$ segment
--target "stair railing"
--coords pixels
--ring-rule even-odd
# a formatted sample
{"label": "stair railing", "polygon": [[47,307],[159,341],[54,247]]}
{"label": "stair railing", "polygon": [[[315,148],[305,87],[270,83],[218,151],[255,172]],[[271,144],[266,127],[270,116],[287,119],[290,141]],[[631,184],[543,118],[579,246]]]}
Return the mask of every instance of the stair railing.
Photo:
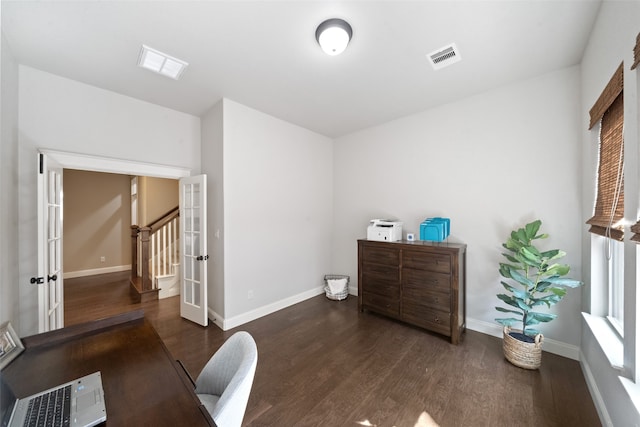
{"label": "stair railing", "polygon": [[141,292],[151,291],[157,288],[156,280],[157,276],[169,274],[171,265],[179,263],[178,254],[179,208],[176,207],[148,226],[142,227],[132,224],[132,262],[131,277],[132,283],[139,282]]}

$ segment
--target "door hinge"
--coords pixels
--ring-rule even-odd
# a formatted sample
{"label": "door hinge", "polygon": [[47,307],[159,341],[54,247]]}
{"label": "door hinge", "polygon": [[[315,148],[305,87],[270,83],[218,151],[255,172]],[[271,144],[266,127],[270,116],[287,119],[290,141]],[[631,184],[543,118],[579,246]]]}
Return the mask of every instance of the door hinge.
{"label": "door hinge", "polygon": [[30,283],[33,284],[43,284],[44,282],[44,277],[33,277],[30,279]]}
{"label": "door hinge", "polygon": [[44,172],[44,155],[41,153],[39,153],[39,174],[43,174]]}

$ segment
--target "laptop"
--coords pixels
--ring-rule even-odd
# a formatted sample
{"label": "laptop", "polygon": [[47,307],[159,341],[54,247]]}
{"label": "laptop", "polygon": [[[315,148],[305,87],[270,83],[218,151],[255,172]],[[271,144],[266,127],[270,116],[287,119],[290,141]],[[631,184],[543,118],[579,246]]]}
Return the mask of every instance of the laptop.
{"label": "laptop", "polygon": [[43,425],[48,427],[61,426],[70,426],[87,427],[96,425],[106,420],[106,410],[101,375],[99,371],[91,374],[18,400],[0,373],[1,388],[0,392],[1,402],[0,425],[4,427],[31,426]]}

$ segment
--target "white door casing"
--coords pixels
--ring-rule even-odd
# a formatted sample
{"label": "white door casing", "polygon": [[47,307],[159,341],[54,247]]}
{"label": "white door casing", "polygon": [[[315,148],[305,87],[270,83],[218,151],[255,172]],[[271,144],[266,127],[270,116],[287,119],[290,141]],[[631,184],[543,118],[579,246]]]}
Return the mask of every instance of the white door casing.
{"label": "white door casing", "polygon": [[46,332],[64,327],[64,303],[62,265],[62,215],[63,211],[62,176],[62,167],[54,160],[42,153],[38,153],[38,201],[38,275],[30,280],[32,284],[38,286],[39,312],[39,332]]}
{"label": "white door casing", "polygon": [[[64,304],[63,285],[62,242],[63,235],[62,228],[62,194],[63,190],[62,173],[63,168],[100,172],[159,177],[163,178],[178,179],[189,176],[190,172],[187,168],[96,156],[86,154],[66,152],[44,149],[39,149],[37,156],[37,177],[38,189],[37,193],[38,235],[37,247],[38,257],[38,277],[31,277],[32,286],[38,286],[38,305],[39,333],[63,327],[63,313]],[[51,218],[58,221],[57,228],[51,228],[57,236],[54,240],[50,241],[48,237],[49,219],[48,192],[50,180],[59,190],[59,205],[54,204],[54,212],[58,215]],[[50,283],[50,287],[45,288],[46,280],[52,276],[44,273],[49,269],[49,264],[57,267],[56,280]],[[59,180],[49,178],[48,170],[52,170]],[[51,247],[49,243],[53,244],[54,253],[49,254]],[[49,295],[51,287],[57,291]],[[56,307],[55,311],[51,311],[51,305]],[[49,304],[52,300],[56,304]],[[52,318],[56,324],[52,325]]]}
{"label": "white door casing", "polygon": [[181,262],[180,285],[180,311],[182,317],[206,327],[208,323],[207,310],[207,244],[206,220],[207,216],[206,205],[206,175],[198,175],[180,179],[179,203],[180,209],[180,233],[181,249],[180,254]]}

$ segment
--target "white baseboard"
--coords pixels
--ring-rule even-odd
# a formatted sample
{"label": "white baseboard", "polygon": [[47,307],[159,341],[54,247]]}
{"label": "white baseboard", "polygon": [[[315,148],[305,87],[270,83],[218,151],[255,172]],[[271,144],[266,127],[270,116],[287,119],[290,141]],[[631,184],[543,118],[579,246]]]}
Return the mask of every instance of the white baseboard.
{"label": "white baseboard", "polygon": [[[580,347],[544,337],[543,350],[548,352],[579,361],[580,359]],[[502,326],[496,323],[492,323],[470,318],[466,318],[466,324],[468,329],[472,330],[500,338],[502,338]]]}
{"label": "white baseboard", "polygon": [[608,427],[613,427],[613,423],[607,409],[591,369],[584,356],[583,356],[581,351],[580,363],[585,379],[586,383],[602,424]]}
{"label": "white baseboard", "polygon": [[96,275],[101,274],[119,272],[124,271],[131,270],[131,265],[123,265],[119,266],[115,266],[94,269],[82,270],[70,272],[63,272],[63,278],[66,279]]}
{"label": "white baseboard", "polygon": [[301,293],[275,302],[255,309],[227,319],[223,318],[210,309],[208,311],[210,320],[224,331],[231,329],[293,305],[319,295],[324,294],[324,288],[321,286]]}

